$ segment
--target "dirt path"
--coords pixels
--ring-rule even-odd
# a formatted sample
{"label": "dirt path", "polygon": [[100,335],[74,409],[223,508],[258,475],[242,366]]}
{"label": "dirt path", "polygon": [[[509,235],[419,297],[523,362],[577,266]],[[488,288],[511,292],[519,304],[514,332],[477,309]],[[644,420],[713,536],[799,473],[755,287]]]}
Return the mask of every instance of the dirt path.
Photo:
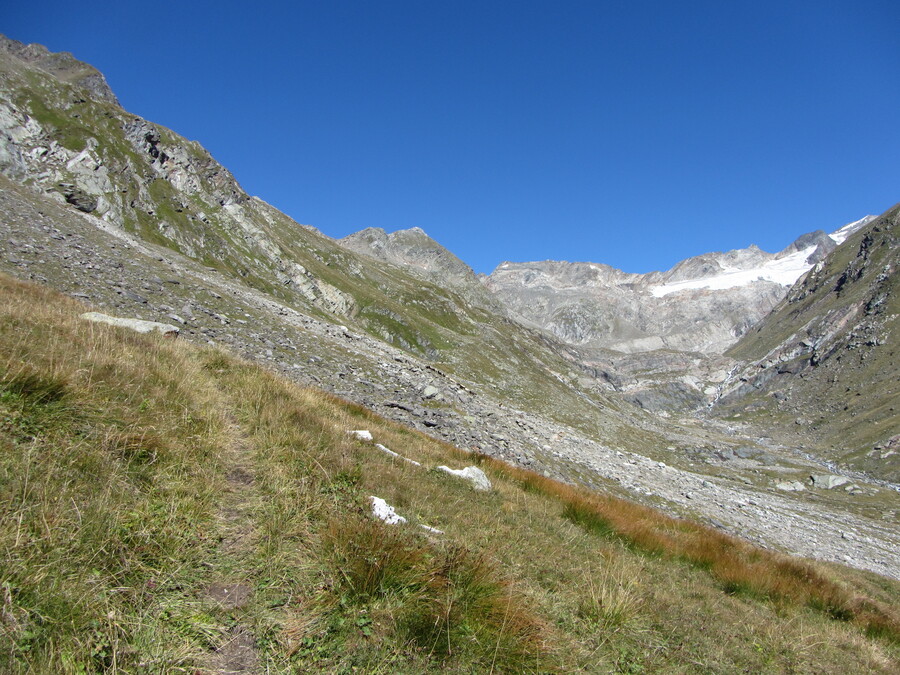
{"label": "dirt path", "polygon": [[252,550],[255,534],[252,514],[253,504],[256,497],[255,480],[250,458],[252,449],[237,423],[232,421],[229,428],[230,441],[223,458],[227,466],[226,483],[217,515],[222,538],[211,564],[213,581],[205,588],[204,596],[217,614],[227,619],[231,627],[224,642],[204,660],[202,672],[212,675],[230,675],[258,673],[262,670],[260,657],[256,647],[256,639],[245,611],[253,596],[253,584],[245,572],[251,568],[245,563]]}

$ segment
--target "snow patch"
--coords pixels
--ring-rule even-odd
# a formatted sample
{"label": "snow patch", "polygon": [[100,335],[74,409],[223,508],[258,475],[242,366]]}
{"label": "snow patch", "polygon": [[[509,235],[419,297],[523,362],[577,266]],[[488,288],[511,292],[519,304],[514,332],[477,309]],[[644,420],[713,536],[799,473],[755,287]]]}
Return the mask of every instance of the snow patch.
{"label": "snow patch", "polygon": [[375,443],[375,447],[381,451],[391,456],[405,461],[416,466],[422,466],[419,462],[405,457],[391,450],[385,446],[381,444]]}
{"label": "snow patch", "polygon": [[[782,257],[769,260],[756,267],[745,269],[726,267],[720,274],[700,279],[692,279],[655,286],[649,289],[654,297],[661,297],[681,291],[702,289],[717,290],[746,286],[756,281],[767,281],[791,287],[799,278],[814,266],[806,261],[818,248],[814,245]],[[874,216],[866,216],[861,219],[848,224],[828,236],[839,245],[855,232],[875,218]]]}
{"label": "snow patch", "polygon": [[351,435],[360,440],[369,442],[373,441],[373,437],[370,431],[366,430],[351,430],[346,432]]}
{"label": "snow patch", "polygon": [[372,514],[381,520],[390,525],[402,524],[408,522],[405,518],[396,513],[394,508],[388,504],[385,500],[374,496],[370,496],[370,500],[372,504]]}
{"label": "snow patch", "polygon": [[861,219],[848,224],[829,235],[832,240],[839,244],[843,243],[849,236],[875,218],[876,216],[868,215]]}
{"label": "snow patch", "polygon": [[653,287],[650,292],[656,297],[662,297],[679,291],[701,289],[720,290],[748,285],[759,280],[768,281],[790,287],[806,272],[813,266],[806,261],[816,250],[815,245],[783,257],[770,260],[756,267],[748,269],[725,268],[721,273],[707,278],[687,280]]}

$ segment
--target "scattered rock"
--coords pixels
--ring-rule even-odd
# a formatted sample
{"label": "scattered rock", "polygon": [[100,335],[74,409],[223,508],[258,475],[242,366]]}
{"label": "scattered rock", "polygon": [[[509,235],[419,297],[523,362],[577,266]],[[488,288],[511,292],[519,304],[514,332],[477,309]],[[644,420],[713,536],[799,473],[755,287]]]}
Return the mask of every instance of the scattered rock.
{"label": "scattered rock", "polygon": [[160,332],[165,337],[177,337],[180,332],[179,328],[171,324],[135,319],[131,319],[115,317],[96,312],[88,312],[81,315],[81,318],[89,321],[109,324],[114,326],[127,328],[140,333]]}
{"label": "scattered rock", "polygon": [[850,482],[849,478],[843,476],[833,475],[811,475],[810,478],[811,483],[817,488],[830,489],[844,485]]}

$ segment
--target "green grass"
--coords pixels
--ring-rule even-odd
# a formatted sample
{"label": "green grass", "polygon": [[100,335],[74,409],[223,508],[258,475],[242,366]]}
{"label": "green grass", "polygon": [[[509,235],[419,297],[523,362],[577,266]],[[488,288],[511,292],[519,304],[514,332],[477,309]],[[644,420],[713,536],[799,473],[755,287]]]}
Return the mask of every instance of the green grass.
{"label": "green grass", "polygon": [[[225,352],[80,321],[81,305],[36,287],[2,277],[0,289],[0,671],[14,673],[176,673],[208,670],[236,627],[251,633],[259,669],[281,672],[889,672],[898,667],[897,583],[869,575],[775,555],[705,528],[453,448],[340,399],[293,384]],[[488,494],[427,467],[479,463],[495,486]],[[369,495],[385,498],[410,523],[390,527],[370,517]],[[388,456],[346,434],[347,429],[369,428],[379,443],[424,464],[421,468]],[[210,588],[246,588],[247,600],[235,607],[216,603]]]}

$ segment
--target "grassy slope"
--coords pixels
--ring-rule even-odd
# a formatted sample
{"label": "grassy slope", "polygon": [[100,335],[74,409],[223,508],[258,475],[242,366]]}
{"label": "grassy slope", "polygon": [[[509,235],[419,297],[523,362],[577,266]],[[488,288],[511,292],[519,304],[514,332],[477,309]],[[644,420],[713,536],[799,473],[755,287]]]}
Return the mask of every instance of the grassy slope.
{"label": "grassy slope", "polygon": [[[833,672],[890,671],[900,666],[900,624],[890,608],[900,596],[897,584],[874,576],[775,556],[715,532],[635,505],[581,491],[487,458],[471,456],[340,400],[293,384],[219,351],[86,323],[77,318],[84,306],[45,290],[1,277],[0,293],[0,672],[193,672],[220,667],[234,644],[246,645],[245,662],[280,673],[295,670],[387,672]],[[489,494],[427,467],[444,464],[456,467],[478,461],[495,485]],[[369,517],[368,495],[380,495],[411,521],[407,526],[388,527]],[[378,442],[425,465],[421,468],[389,456],[345,433],[369,428]],[[429,535],[418,523],[445,531]]]}

